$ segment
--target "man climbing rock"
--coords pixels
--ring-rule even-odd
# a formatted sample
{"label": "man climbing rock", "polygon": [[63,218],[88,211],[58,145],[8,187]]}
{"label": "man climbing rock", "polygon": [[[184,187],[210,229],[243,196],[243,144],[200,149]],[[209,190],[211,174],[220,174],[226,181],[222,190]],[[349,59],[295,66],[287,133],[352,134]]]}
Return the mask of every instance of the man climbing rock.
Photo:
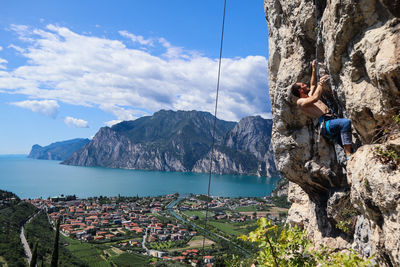
{"label": "man climbing rock", "polygon": [[332,139],[344,148],[345,154],[347,159],[349,158],[352,152],[352,144],[351,123],[349,119],[345,118],[337,118],[331,111],[325,103],[320,100],[325,83],[328,81],[329,77],[328,75],[323,76],[320,80],[319,84],[317,86],[316,69],[316,61],[313,61],[312,66],[312,74],[310,84],[310,89],[305,83],[298,82],[292,85],[291,90],[292,94],[298,98],[296,104],[303,112],[310,116],[318,119],[319,123],[318,128],[321,135],[329,139]]}

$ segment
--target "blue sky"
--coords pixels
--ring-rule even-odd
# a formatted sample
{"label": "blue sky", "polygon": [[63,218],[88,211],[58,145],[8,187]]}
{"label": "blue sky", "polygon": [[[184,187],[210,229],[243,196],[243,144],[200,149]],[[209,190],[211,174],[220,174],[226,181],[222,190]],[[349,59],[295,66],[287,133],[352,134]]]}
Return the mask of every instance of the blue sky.
{"label": "blue sky", "polygon": [[[223,5],[223,0],[146,0],[86,1],[68,0],[37,0],[15,0],[2,2],[0,14],[0,117],[2,124],[0,135],[0,154],[12,154],[29,153],[32,144],[48,145],[53,142],[80,137],[90,138],[102,127],[121,121],[151,115],[160,109],[213,111],[214,107]],[[221,119],[237,121],[246,116],[255,115],[270,116],[267,79],[268,35],[262,0],[227,0],[227,4],[218,114]]]}

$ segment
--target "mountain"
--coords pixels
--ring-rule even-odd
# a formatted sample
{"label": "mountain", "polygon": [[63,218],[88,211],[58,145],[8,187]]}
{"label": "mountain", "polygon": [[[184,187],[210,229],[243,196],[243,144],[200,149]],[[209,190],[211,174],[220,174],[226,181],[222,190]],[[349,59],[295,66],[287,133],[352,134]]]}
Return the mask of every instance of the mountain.
{"label": "mountain", "polygon": [[[214,116],[207,112],[193,111],[172,111],[162,110],[151,116],[143,117],[133,121],[125,121],[110,127],[101,128],[90,143],[61,164],[85,166],[101,166],[105,167],[149,170],[193,172],[208,172],[208,164],[212,141],[212,132],[214,121]],[[238,123],[225,121],[217,119],[216,123],[215,144],[215,154],[224,158],[214,165],[218,173],[253,174],[266,174],[265,167],[270,168],[274,173],[275,165],[271,166],[271,158],[272,154],[269,145],[272,124],[271,120],[265,120],[260,117],[249,117]],[[252,143],[247,145],[242,144],[247,137]]]}
{"label": "mountain", "polygon": [[[252,116],[244,118],[237,123],[233,129],[227,132],[222,142],[216,145],[215,152],[213,158],[213,172],[223,174],[249,174],[261,176],[279,176],[275,166],[273,152],[271,144],[271,140],[272,120],[268,120],[264,119],[259,116]],[[197,162],[192,171],[197,172],[205,172],[209,171],[210,151],[208,155]]]}
{"label": "mountain", "polygon": [[51,144],[43,147],[37,144],[33,145],[31,151],[28,156],[30,158],[40,159],[53,160],[64,160],[70,157],[72,154],[80,149],[91,141],[88,139],[78,138],[70,140],[57,142]]}

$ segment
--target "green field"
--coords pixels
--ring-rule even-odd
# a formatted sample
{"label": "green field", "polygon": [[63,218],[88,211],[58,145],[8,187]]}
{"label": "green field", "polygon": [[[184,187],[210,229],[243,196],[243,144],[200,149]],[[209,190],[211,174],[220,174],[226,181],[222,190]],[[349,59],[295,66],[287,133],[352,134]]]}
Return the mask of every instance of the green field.
{"label": "green field", "polygon": [[66,248],[74,255],[80,259],[85,262],[90,266],[97,267],[105,267],[112,266],[101,256],[103,253],[103,249],[96,245],[94,245],[76,240],[66,237],[61,237],[66,240],[69,245]]}
{"label": "green field", "polygon": [[[172,252],[173,251],[180,252],[184,251],[188,249],[202,249],[203,240],[203,236],[195,236],[188,242],[186,247],[180,248],[175,248],[167,249],[166,251]],[[215,246],[215,242],[207,238],[205,240],[205,248],[210,248],[212,245],[213,243]]]}
{"label": "green field", "polygon": [[143,256],[129,253],[123,253],[118,256],[112,257],[111,256],[111,260],[115,265],[125,267],[140,267],[149,266],[149,258],[147,258]]}
{"label": "green field", "polygon": [[210,221],[209,224],[226,233],[230,235],[239,236],[245,234],[247,234],[255,228],[256,224],[256,222],[235,223],[227,222]]}
{"label": "green field", "polygon": [[238,207],[234,210],[237,212],[255,212],[257,211],[257,207],[259,206],[245,206],[241,207]]}
{"label": "green field", "polygon": [[[182,213],[189,217],[194,216],[198,216],[200,220],[205,218],[205,211],[197,210],[186,210],[188,211],[183,211]],[[208,213],[208,218],[212,217],[213,215],[214,217],[214,213],[210,211]]]}

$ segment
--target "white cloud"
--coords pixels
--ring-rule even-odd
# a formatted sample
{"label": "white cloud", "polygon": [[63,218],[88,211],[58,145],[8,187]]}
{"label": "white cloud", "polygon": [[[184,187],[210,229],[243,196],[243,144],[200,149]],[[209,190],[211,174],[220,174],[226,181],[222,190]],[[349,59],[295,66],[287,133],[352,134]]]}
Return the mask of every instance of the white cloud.
{"label": "white cloud", "polygon": [[126,31],[119,31],[119,34],[124,37],[129,38],[132,42],[136,43],[136,42],[142,45],[148,45],[153,46],[153,40],[149,39],[146,39],[142,36],[133,34]]}
{"label": "white cloud", "polygon": [[21,53],[21,54],[25,52],[26,51],[22,48],[13,44],[11,44],[7,47],[10,48],[12,48],[16,50],[17,52]]}
{"label": "white cloud", "polygon": [[7,60],[0,58],[0,69],[6,69],[6,66],[5,66],[1,64],[6,64],[9,62]]}
{"label": "white cloud", "polygon": [[34,112],[48,116],[54,118],[57,116],[59,108],[59,104],[54,100],[27,100],[25,101],[9,103],[11,104],[20,107],[32,110]]}
{"label": "white cloud", "polygon": [[[23,94],[35,99],[54,99],[68,104],[98,107],[114,115],[119,120],[133,119],[162,109],[185,110],[201,110],[213,113],[217,78],[218,59],[209,58],[192,51],[187,51],[183,48],[173,46],[164,38],[147,38],[124,31],[118,33],[141,45],[140,49],[128,48],[122,41],[78,34],[64,27],[49,25],[44,29],[31,29],[25,26],[12,25],[12,29],[17,33],[22,42],[19,46],[9,45],[21,53],[27,60],[26,64],[10,71],[0,71],[0,92]],[[265,113],[270,111],[267,87],[267,59],[263,56],[248,56],[244,58],[224,58],[222,64],[218,114],[219,119],[238,120],[245,116]]]}
{"label": "white cloud", "polygon": [[0,51],[4,50],[3,49],[2,45],[1,47],[0,45]]}
{"label": "white cloud", "polygon": [[145,115],[150,115],[150,114],[141,110],[126,109],[117,105],[106,103],[99,106],[101,110],[114,114],[118,120],[122,121],[123,120],[125,121],[130,120],[134,120]]}
{"label": "white cloud", "polygon": [[67,116],[66,118],[65,116],[64,122],[67,126],[81,128],[89,128],[88,122],[82,119],[72,118],[74,117]]}
{"label": "white cloud", "polygon": [[105,125],[109,127],[110,127],[118,123],[122,122],[122,120],[113,120],[105,122]]}

